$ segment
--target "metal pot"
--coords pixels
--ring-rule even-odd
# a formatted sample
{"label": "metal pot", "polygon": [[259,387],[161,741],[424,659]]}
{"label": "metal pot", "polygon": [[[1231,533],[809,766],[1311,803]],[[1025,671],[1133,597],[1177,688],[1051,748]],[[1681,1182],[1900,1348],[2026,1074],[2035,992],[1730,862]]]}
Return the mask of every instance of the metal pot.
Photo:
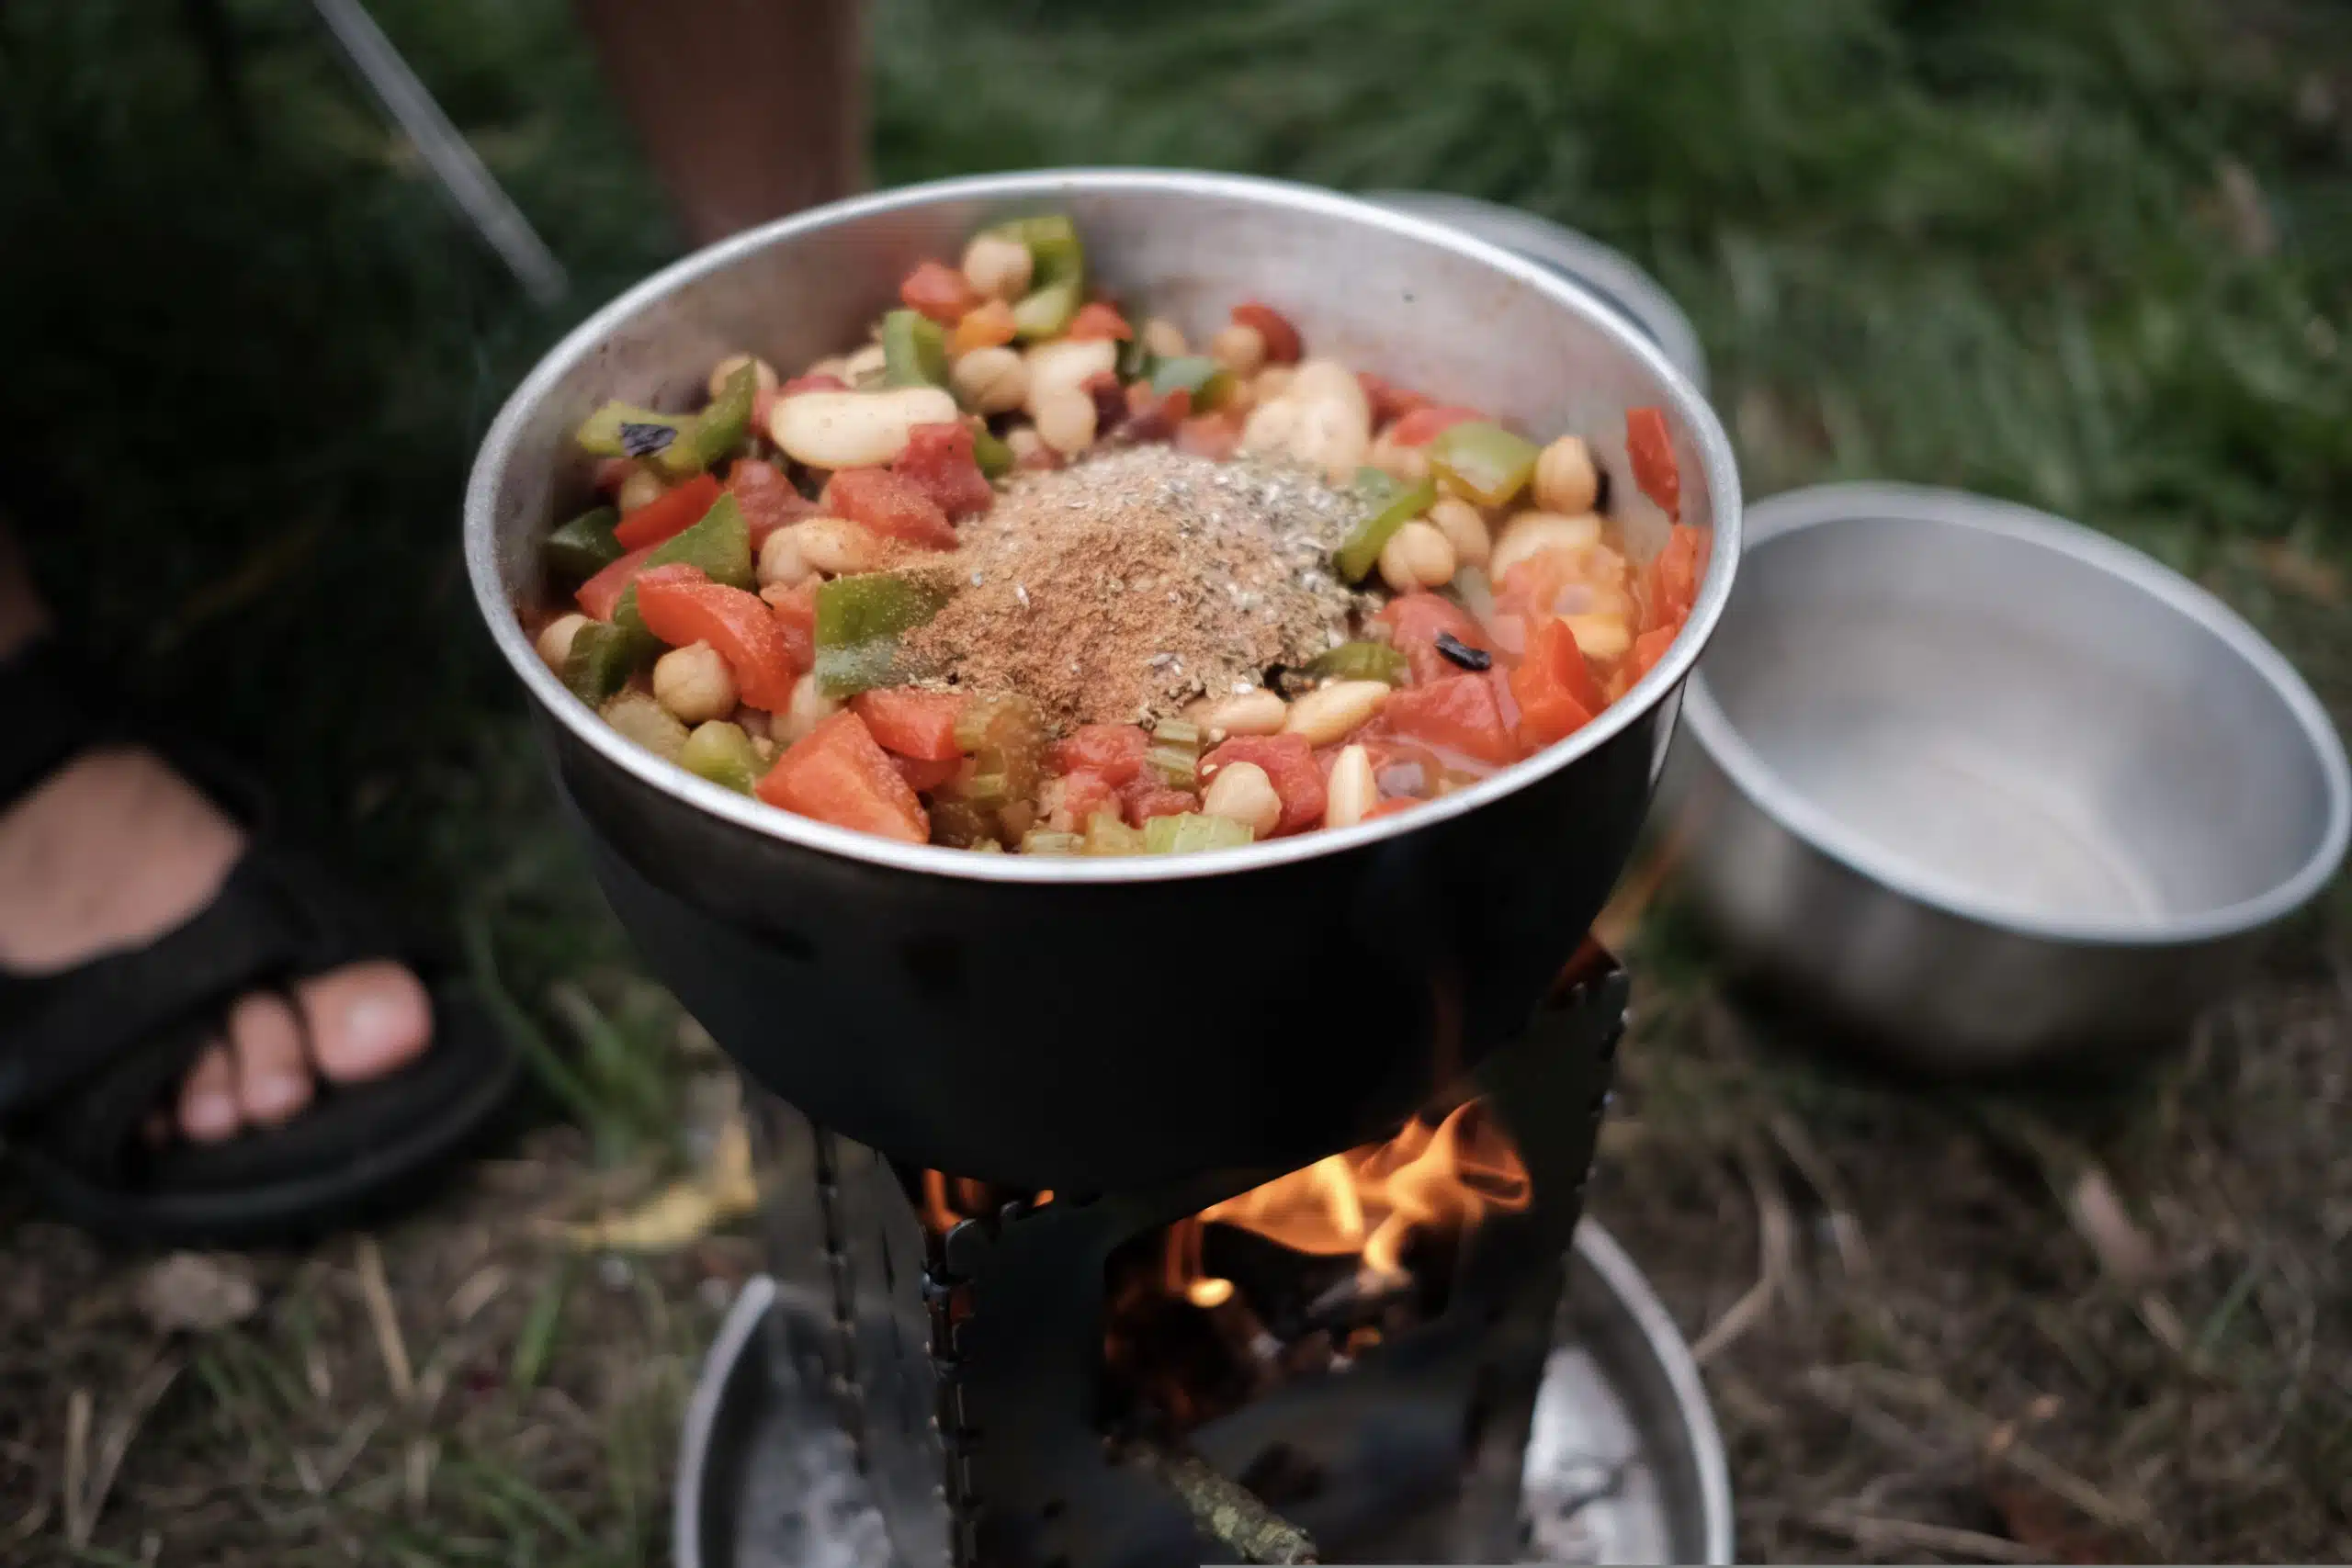
{"label": "metal pot", "polygon": [[[1290,1167],[1382,1132],[1518,1030],[1585,931],[1625,860],[1657,780],[1681,682],[1723,607],[1737,556],[1738,488],[1728,443],[1703,400],[1653,346],[1583,288],[1530,262],[1431,223],[1308,187],[1168,171],[1059,171],[949,181],[848,201],[747,232],[678,263],[602,310],[556,347],[514,393],[487,436],[468,490],[468,563],[488,628],[530,694],[608,898],[660,976],[749,1071],[816,1120],[904,1158],[1014,1186],[1082,1190],[1154,1182],[1212,1167]],[[1240,299],[1278,301],[1317,351],[1545,432],[1571,429],[1593,439],[1637,554],[1657,548],[1667,523],[1628,483],[1622,412],[1645,403],[1665,409],[1683,477],[1683,520],[1715,532],[1713,558],[1685,636],[1634,691],[1576,737],[1525,764],[1404,816],[1200,856],[1093,860],[997,856],[899,844],[785,814],[689,775],[610,730],[541,666],[514,615],[541,592],[537,541],[587,494],[588,474],[568,434],[603,399],[684,404],[718,355],[748,348],[788,367],[833,351],[894,298],[895,281],[922,258],[955,255],[976,227],[1019,212],[1068,212],[1105,286],[1204,338]]]}
{"label": "metal pot", "polygon": [[2345,751],[2323,707],[2284,659],[2219,600],[2143,555],[2070,522],[1973,495],[1888,485],[1833,485],[1770,498],[1752,510],[1742,593],[1690,687],[1668,791],[1686,877],[1740,970],[1862,1047],[1906,1066],[1958,1074],[2118,1063],[2185,1033],[2200,1009],[2243,972],[2263,931],[2307,901],[2336,870],[2352,821]]}

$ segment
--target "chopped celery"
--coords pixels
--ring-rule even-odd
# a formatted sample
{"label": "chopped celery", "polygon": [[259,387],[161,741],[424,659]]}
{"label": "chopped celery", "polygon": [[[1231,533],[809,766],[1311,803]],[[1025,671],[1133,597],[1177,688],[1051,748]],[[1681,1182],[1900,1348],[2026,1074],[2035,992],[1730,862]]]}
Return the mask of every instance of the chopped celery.
{"label": "chopped celery", "polygon": [[969,773],[941,792],[979,814],[989,836],[1017,839],[1018,818],[1032,807],[1043,778],[1046,732],[1041,716],[1033,703],[1013,694],[978,696],[967,703],[956,722],[956,745],[972,756]]}
{"label": "chopped celery", "polygon": [[1102,811],[1094,814],[1089,822],[1085,833],[1082,852],[1088,855],[1118,855],[1142,853],[1146,849],[1145,830],[1128,827],[1114,812]]}
{"label": "chopped celery", "polygon": [[1370,493],[1372,511],[1353,527],[1333,556],[1335,570],[1345,581],[1360,581],[1374,569],[1383,547],[1403,525],[1426,511],[1437,499],[1433,483],[1426,479],[1401,485],[1385,475],[1379,476],[1388,483],[1385,491],[1363,475],[1359,475],[1359,488]]}
{"label": "chopped celery", "polygon": [[623,691],[600,710],[606,723],[628,739],[667,759],[676,759],[689,739],[685,727],[650,696],[639,692]]}
{"label": "chopped celery", "polygon": [[1012,308],[1016,334],[1025,342],[1055,338],[1069,327],[1081,302],[1080,283],[1073,281],[1050,285],[1032,291]]}
{"label": "chopped celery", "polygon": [[992,838],[983,838],[967,846],[973,852],[990,853],[1001,853],[1005,852],[1003,844]]}
{"label": "chopped celery", "polygon": [[1199,727],[1182,719],[1165,719],[1154,728],[1152,742],[1145,756],[1145,763],[1168,787],[1190,790],[1198,787],[1198,761],[1201,746]]}
{"label": "chopped celery", "polygon": [[[648,556],[639,570],[665,565],[684,564],[697,568],[714,581],[748,591],[755,584],[747,523],[733,494],[722,493],[701,520],[659,546]],[[637,611],[635,584],[632,581],[616,608],[612,624],[642,635],[644,625]]]}
{"label": "chopped celery", "polygon": [[1306,667],[1311,675],[1352,681],[1364,680],[1384,682],[1393,686],[1403,686],[1409,678],[1409,660],[1400,649],[1386,642],[1359,640],[1343,643],[1317,657]]}
{"label": "chopped celery", "polygon": [[709,721],[697,726],[687,737],[676,758],[682,766],[706,779],[741,793],[750,794],[759,773],[759,761],[750,736],[739,726],[728,721]]}
{"label": "chopped celery", "polygon": [[945,386],[948,379],[944,333],[939,323],[911,309],[901,309],[888,311],[882,320],[881,341],[885,356],[884,384],[890,387]]}
{"label": "chopped celery", "polygon": [[1086,840],[1080,834],[1034,828],[1019,840],[1021,853],[1069,855],[1081,852]]}
{"label": "chopped celery", "polygon": [[577,697],[593,705],[601,704],[625,683],[632,671],[659,646],[641,627],[632,630],[615,624],[594,622],[579,629],[572,640],[562,672],[563,682]]}
{"label": "chopped celery", "polygon": [[973,431],[974,457],[984,476],[992,480],[1011,472],[1016,464],[1014,455],[1009,446],[991,433],[982,424]]}
{"label": "chopped celery", "polygon": [[1151,373],[1151,387],[1155,393],[1163,394],[1183,389],[1191,393],[1191,407],[1195,413],[1212,410],[1223,404],[1231,395],[1236,384],[1234,376],[1216,360],[1206,356],[1192,355],[1160,361]]}
{"label": "chopped celery", "polygon": [[1147,853],[1180,853],[1247,845],[1252,841],[1252,832],[1247,824],[1227,818],[1198,813],[1187,813],[1150,818],[1143,830]]}
{"label": "chopped celery", "polygon": [[735,453],[749,434],[757,393],[756,367],[748,360],[729,376],[718,394],[696,417],[692,434],[703,466],[713,468]]}
{"label": "chopped celery", "polygon": [[613,535],[619,514],[613,506],[600,506],[575,517],[556,528],[545,540],[543,558],[550,572],[562,581],[580,582],[627,553]]}
{"label": "chopped celery", "polygon": [[1499,506],[1510,501],[1528,481],[1541,451],[1536,445],[1492,423],[1474,421],[1451,425],[1430,440],[1428,453],[1431,468],[1480,505]]}

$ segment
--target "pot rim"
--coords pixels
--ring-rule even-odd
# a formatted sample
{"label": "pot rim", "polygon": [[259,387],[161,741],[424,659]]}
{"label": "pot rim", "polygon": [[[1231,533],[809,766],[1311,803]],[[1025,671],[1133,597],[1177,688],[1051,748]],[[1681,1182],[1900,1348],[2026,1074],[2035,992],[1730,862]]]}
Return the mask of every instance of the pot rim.
{"label": "pot rim", "polygon": [[[1686,678],[1724,609],[1740,553],[1741,506],[1737,469],[1728,439],[1707,402],[1665,354],[1592,291],[1522,256],[1445,225],[1317,187],[1261,177],[1183,171],[1073,167],[961,177],[903,186],[827,205],[744,231],[681,259],[627,290],[570,332],[518,385],[488,431],[469,477],[464,509],[464,553],[478,607],[498,648],[540,708],[602,761],[676,800],[764,838],[865,863],[973,881],[1045,886],[1158,883],[1261,870],[1351,852],[1464,817],[1577,763],[1647,716]],[[1171,856],[1026,857],[910,844],[798,817],[693,775],[620,736],[564,688],[526,637],[497,567],[495,495],[530,415],[557,382],[628,319],[677,290],[762,250],[843,221],[955,198],[1040,205],[1084,189],[1220,197],[1327,215],[1464,254],[1580,315],[1655,375],[1702,463],[1713,505],[1714,548],[1683,634],[1634,688],[1577,733],[1533,758],[1412,811],[1347,828],[1326,829],[1241,847]]]}
{"label": "pot rim", "polygon": [[2292,713],[2319,769],[2326,799],[2325,820],[2312,852],[2293,873],[2253,897],[2193,913],[2154,917],[2054,917],[1981,897],[1917,870],[1803,795],[1745,739],[1713,694],[1702,670],[1694,671],[1685,690],[1681,714],[1693,740],[1746,799],[1766,817],[1849,872],[1913,903],[1993,931],[2051,943],[2123,949],[2186,946],[2245,934],[2278,920],[2310,900],[2334,874],[2352,837],[2352,773],[2343,743],[2323,705],[2285,656],[2218,597],[2145,554],[2086,526],[2036,509],[1958,491],[1893,483],[1831,483],[1783,492],[1757,502],[1747,520],[1747,550],[1819,525],[1873,520],[1912,522],[1978,530],[2048,549],[2104,572],[2211,632],[2265,682]]}

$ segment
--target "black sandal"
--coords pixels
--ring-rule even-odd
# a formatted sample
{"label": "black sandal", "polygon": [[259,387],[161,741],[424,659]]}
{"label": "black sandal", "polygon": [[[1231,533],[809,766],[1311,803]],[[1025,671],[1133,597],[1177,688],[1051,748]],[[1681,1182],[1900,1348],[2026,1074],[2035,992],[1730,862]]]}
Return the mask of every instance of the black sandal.
{"label": "black sandal", "polygon": [[[249,842],[212,902],[144,947],[111,952],[68,970],[33,976],[0,972],[0,1134],[7,1152],[62,1216],[104,1238],[170,1245],[243,1245],[296,1240],[368,1217],[415,1193],[418,1179],[486,1128],[519,1082],[519,1060],[462,983],[384,930],[358,901],[272,837],[263,795],[232,770],[125,720],[120,697],[80,675],[89,665],[42,641],[0,665],[0,809],[93,744],[124,740],[153,748],[242,823]],[[278,1129],[247,1131],[221,1144],[153,1143],[144,1130],[153,1111],[169,1104],[207,1039],[224,1038],[224,1013],[234,997],[291,983],[359,960],[390,957],[412,965],[434,1002],[433,1040],[419,1060],[380,1078],[339,1087],[319,1077],[312,1103]]]}

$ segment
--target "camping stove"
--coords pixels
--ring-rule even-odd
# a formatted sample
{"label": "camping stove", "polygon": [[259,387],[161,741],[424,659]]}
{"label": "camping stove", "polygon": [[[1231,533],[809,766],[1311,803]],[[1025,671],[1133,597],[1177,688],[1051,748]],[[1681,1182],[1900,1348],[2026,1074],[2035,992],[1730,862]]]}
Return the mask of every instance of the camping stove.
{"label": "camping stove", "polygon": [[[678,1495],[681,1564],[822,1562],[1039,1568],[1144,1568],[1213,1561],[1727,1561],[1729,1512],[1720,1450],[1687,1353],[1623,1258],[1591,1233],[1570,1253],[1627,994],[1623,971],[1589,946],[1529,1029],[1391,1145],[1504,1150],[1464,1218],[1417,1232],[1403,1258],[1307,1253],[1279,1216],[1254,1234],[1222,1217],[1329,1174],[1340,1156],[1296,1173],[1222,1170],[1144,1191],[1016,1193],[914,1168],[814,1126],[782,1100],[762,1096],[755,1125],[767,1189],[774,1276],[746,1293],[716,1348],[691,1416]],[[1423,1162],[1393,1182],[1399,1236]]]}

